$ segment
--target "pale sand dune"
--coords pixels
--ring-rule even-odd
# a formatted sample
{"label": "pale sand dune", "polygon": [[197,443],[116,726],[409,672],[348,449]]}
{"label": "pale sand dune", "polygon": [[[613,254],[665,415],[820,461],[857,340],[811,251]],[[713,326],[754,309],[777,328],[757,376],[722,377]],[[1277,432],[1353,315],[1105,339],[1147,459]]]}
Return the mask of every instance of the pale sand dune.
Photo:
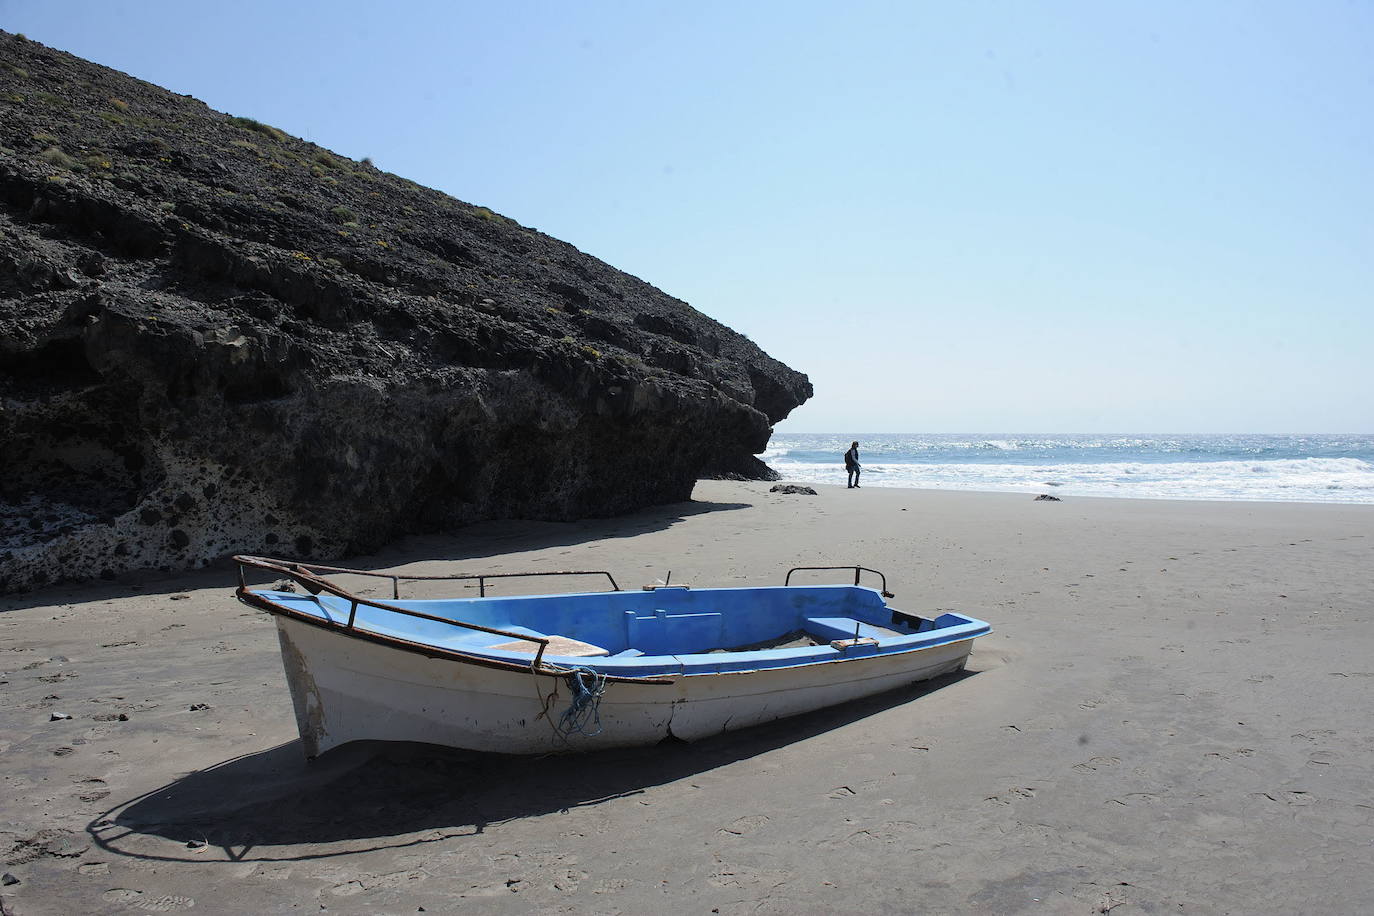
{"label": "pale sand dune", "polygon": [[1036,502],[1027,496],[830,487],[813,497],[769,494],[767,484],[701,482],[692,503],[626,518],[570,524],[503,523],[478,526],[462,537],[417,539],[357,564],[428,571],[608,568],[626,588],[664,577],[697,585],[780,583],[788,566],[860,563],[886,572],[896,607],[917,612],[956,608],[991,621],[996,632],[978,642],[966,677],[694,745],[566,758],[504,760],[409,746],[346,748],[308,766],[300,756],[271,620],[233,601],[228,569],[157,581],[64,588],[0,603],[0,856],[20,883],[0,888],[4,914],[173,911],[205,913],[625,912],[868,912],[1237,913],[1360,912],[1374,896],[1374,507],[1093,500]]}

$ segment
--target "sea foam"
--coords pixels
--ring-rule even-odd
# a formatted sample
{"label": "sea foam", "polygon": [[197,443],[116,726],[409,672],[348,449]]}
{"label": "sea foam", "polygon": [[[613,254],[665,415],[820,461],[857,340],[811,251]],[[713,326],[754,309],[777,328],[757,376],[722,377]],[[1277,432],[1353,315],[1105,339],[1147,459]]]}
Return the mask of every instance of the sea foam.
{"label": "sea foam", "polygon": [[762,457],[787,479],[813,483],[839,483],[845,480],[841,454],[858,437],[866,486],[1038,493],[1050,488],[1058,495],[1106,496],[1136,498],[1374,503],[1374,436],[1082,436],[1058,435],[1010,436],[782,434],[774,437]]}

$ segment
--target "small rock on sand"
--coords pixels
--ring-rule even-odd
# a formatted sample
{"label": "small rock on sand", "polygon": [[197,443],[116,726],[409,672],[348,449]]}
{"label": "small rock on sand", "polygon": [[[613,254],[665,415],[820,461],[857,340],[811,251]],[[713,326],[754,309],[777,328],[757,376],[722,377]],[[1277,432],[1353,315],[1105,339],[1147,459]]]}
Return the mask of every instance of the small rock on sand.
{"label": "small rock on sand", "polygon": [[789,484],[779,484],[771,487],[769,492],[798,495],[817,495],[816,491],[809,486]]}

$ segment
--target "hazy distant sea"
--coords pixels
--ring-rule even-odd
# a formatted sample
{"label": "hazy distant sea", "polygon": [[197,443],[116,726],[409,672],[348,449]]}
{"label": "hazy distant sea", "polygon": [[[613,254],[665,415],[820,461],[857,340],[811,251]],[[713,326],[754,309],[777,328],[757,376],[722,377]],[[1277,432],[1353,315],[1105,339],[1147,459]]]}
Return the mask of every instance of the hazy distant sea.
{"label": "hazy distant sea", "polygon": [[1041,493],[1061,495],[1200,500],[1247,500],[1352,503],[1374,503],[1374,435],[1134,435],[986,434],[821,434],[776,433],[760,457],[788,480],[829,484],[844,484],[843,453],[855,438],[859,439],[864,486]]}

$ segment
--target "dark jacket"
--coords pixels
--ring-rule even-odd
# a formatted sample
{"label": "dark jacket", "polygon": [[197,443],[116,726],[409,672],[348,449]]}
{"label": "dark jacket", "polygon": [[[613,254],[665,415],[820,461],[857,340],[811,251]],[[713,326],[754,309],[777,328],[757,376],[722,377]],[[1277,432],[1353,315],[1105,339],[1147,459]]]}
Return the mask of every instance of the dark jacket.
{"label": "dark jacket", "polygon": [[860,466],[858,458],[858,447],[852,447],[845,453],[844,458],[846,470],[853,470]]}

